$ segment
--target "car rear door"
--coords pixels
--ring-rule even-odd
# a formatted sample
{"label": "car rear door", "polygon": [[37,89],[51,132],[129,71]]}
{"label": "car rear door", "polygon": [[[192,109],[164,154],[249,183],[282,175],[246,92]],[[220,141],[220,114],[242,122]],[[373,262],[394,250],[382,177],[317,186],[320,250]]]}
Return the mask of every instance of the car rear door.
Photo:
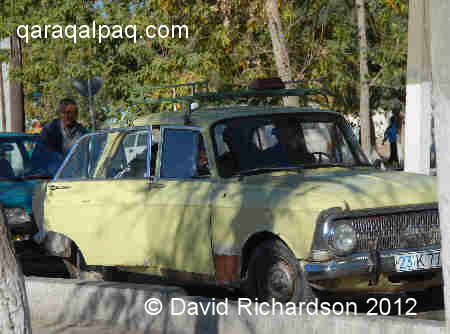
{"label": "car rear door", "polygon": [[208,158],[206,154],[204,138],[199,128],[183,126],[168,126],[162,128],[161,137],[161,148],[159,152],[159,167],[155,182],[151,185],[152,189],[148,194],[148,205],[151,209],[154,235],[150,245],[152,257],[148,260],[159,267],[184,274],[195,273],[199,274],[206,279],[212,279],[214,272],[214,265],[211,245],[211,196],[213,183],[209,170]]}

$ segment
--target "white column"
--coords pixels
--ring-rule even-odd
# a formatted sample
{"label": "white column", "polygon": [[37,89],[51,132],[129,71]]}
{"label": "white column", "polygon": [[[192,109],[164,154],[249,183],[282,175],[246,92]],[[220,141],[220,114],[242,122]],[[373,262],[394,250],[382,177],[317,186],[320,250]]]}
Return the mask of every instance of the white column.
{"label": "white column", "polygon": [[429,174],[430,166],[431,129],[431,94],[432,82],[423,82],[414,84],[412,83],[407,85],[406,107],[405,126],[405,145],[404,170],[408,172],[424,174]]}
{"label": "white column", "polygon": [[435,129],[437,152],[437,170],[438,180],[440,227],[441,231],[441,250],[442,268],[444,279],[444,291],[445,311],[446,325],[448,334],[450,331],[450,258],[450,176],[449,172],[450,166],[450,70],[449,66],[450,62],[450,35],[447,28],[450,22],[450,4],[448,0],[431,0],[431,43],[433,88],[432,95],[433,114],[435,121]]}
{"label": "white column", "polygon": [[430,170],[431,123],[431,64],[430,41],[430,19],[429,0],[410,0],[409,7],[408,48],[407,85],[405,124],[405,149],[404,170],[408,172],[424,174],[429,174]]}

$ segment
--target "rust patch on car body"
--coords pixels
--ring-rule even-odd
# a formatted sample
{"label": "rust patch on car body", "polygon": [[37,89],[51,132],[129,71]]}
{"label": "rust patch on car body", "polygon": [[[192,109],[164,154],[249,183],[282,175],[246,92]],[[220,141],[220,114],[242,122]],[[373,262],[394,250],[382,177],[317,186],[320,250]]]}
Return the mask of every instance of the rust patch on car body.
{"label": "rust patch on car body", "polygon": [[225,284],[239,279],[240,265],[240,255],[221,255],[215,254],[215,259],[216,283],[221,284]]}

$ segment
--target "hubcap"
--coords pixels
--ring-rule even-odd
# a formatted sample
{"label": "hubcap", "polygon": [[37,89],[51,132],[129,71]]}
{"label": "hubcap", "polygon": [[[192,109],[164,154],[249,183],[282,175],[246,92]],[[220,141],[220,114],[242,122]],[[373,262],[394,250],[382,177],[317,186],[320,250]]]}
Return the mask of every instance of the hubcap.
{"label": "hubcap", "polygon": [[293,270],[287,262],[280,260],[270,267],[268,275],[268,287],[270,294],[276,299],[283,302],[288,301],[292,296],[294,289],[294,285],[295,279]]}

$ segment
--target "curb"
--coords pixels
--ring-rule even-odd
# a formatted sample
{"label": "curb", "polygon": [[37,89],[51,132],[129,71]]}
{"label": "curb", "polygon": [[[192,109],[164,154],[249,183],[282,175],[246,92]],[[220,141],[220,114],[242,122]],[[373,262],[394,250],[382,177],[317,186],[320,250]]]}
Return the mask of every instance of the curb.
{"label": "curb", "polygon": [[[387,333],[417,334],[426,332],[427,334],[446,333],[445,322],[431,320],[359,315],[317,315],[301,314],[291,315],[275,313],[266,315],[256,312],[253,303],[250,309],[252,314],[239,306],[237,301],[226,300],[226,315],[223,315],[225,308],[212,308],[225,300],[186,296],[182,288],[153,285],[130,284],[107,282],[93,282],[65,279],[53,279],[33,277],[27,277],[25,280],[32,321],[57,322],[85,322],[90,321],[101,322],[108,326],[118,326],[132,329],[141,329],[165,333],[189,334],[194,333],[240,333],[244,334],[263,333],[322,333],[326,334]],[[156,316],[145,313],[144,304],[149,298],[158,298],[162,303],[163,311]],[[206,308],[209,303],[210,307],[206,315],[202,314],[201,307]],[[186,311],[181,314],[183,303]],[[196,308],[198,315],[193,314]]]}

